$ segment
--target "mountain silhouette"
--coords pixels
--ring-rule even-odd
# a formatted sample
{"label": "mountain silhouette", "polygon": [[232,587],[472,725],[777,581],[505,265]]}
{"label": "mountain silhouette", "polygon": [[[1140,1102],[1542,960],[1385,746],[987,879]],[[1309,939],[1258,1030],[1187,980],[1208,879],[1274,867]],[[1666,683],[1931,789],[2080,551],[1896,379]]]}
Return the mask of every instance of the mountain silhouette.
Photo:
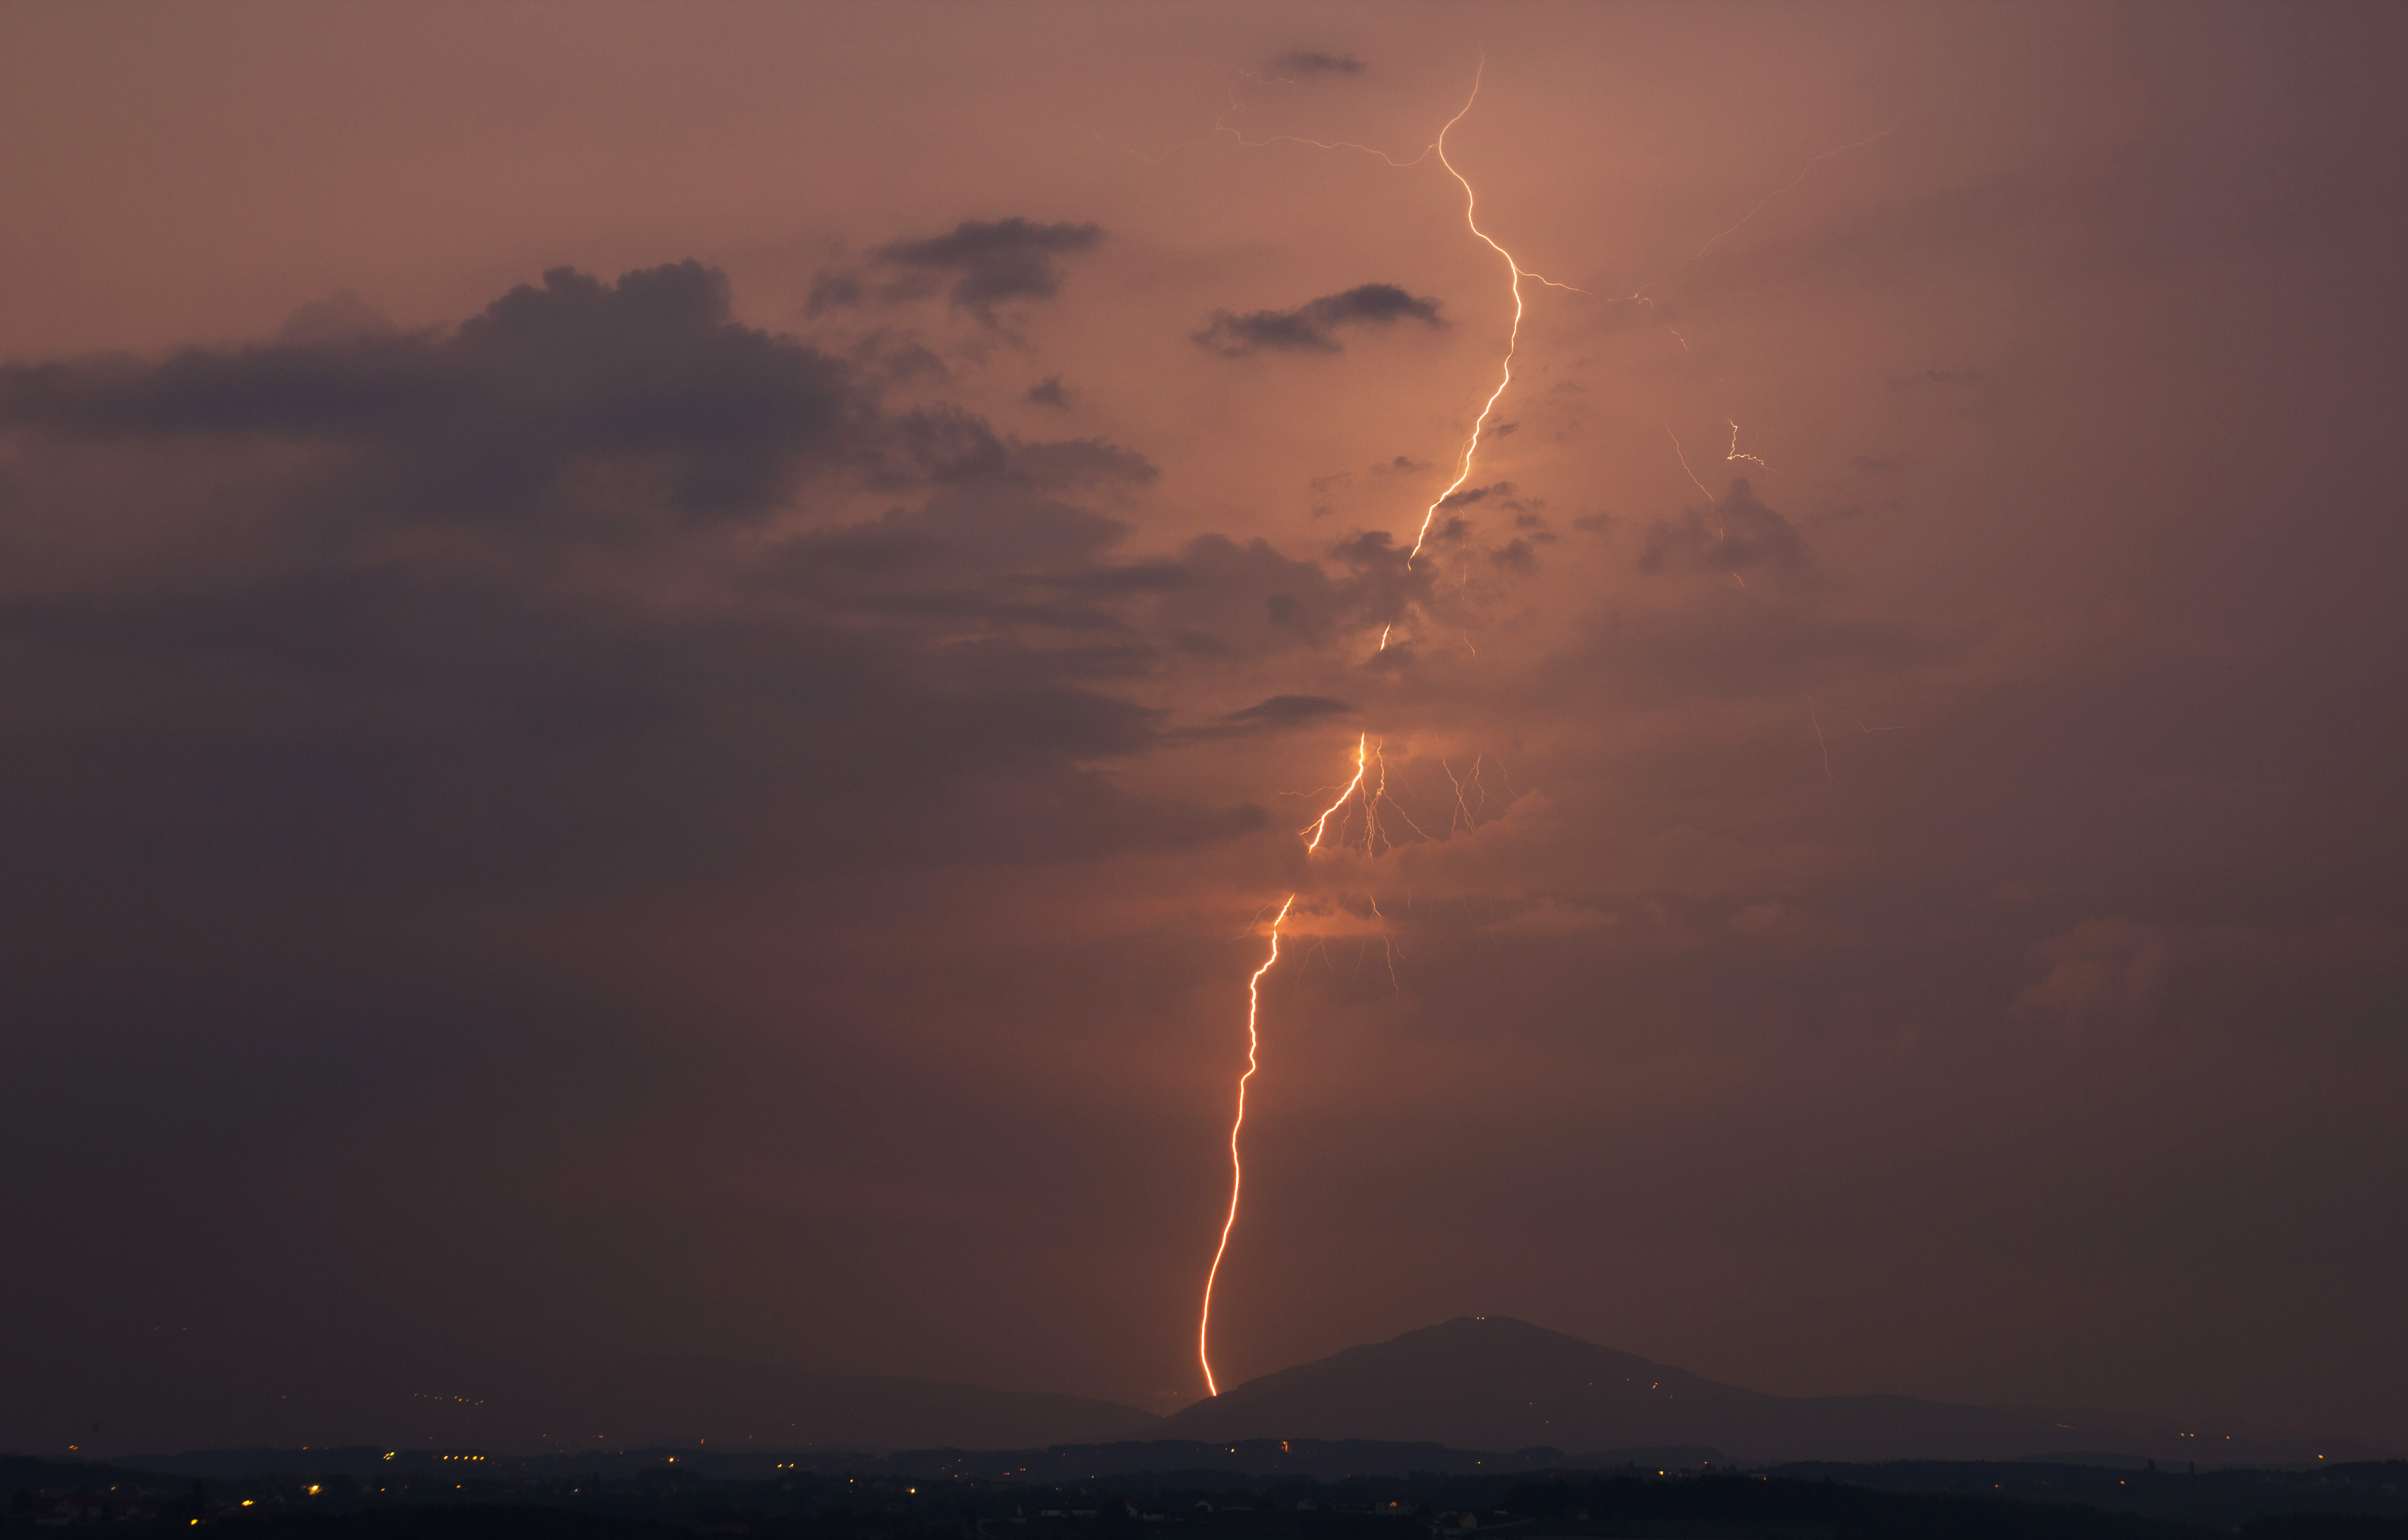
{"label": "mountain silhouette", "polygon": [[1708,1446],[1740,1462],[2018,1459],[2069,1450],[2113,1450],[2135,1456],[2218,1462],[2347,1458],[2362,1446],[2281,1436],[2243,1437],[2231,1427],[2178,1429],[2104,1413],[1958,1405],[1892,1395],[1784,1397],[1718,1384],[1684,1371],[1502,1316],[1465,1317],[1252,1379],[1173,1414],[1160,1424],[1157,1437],[1189,1439],[1368,1439],[1438,1443],[1459,1448],[1512,1451],[1542,1445],[1572,1455],[1647,1447]]}
{"label": "mountain silhouette", "polygon": [[1166,1418],[1109,1401],[697,1357],[406,1365],[294,1351],[239,1363],[198,1360],[176,1373],[91,1374],[75,1385],[31,1386],[0,1400],[0,1447],[81,1444],[87,1456],[180,1449],[471,1447],[508,1455],[567,1455],[673,1445],[712,1451],[1039,1450],[1184,1440],[1112,1455],[1113,1469],[1217,1462],[1197,1454],[1267,1439],[1358,1446],[1312,1457],[1373,1469],[1454,1468],[1453,1454],[1521,1453],[1518,1466],[1626,1462],[1669,1449],[1751,1464],[1797,1461],[1994,1460],[2068,1454],[2225,1464],[2381,1459],[2384,1450],[2226,1423],[2180,1427],[2102,1412],[1958,1405],[1893,1395],[1789,1397],[1747,1390],[1502,1316],[1462,1318],[1252,1379]]}

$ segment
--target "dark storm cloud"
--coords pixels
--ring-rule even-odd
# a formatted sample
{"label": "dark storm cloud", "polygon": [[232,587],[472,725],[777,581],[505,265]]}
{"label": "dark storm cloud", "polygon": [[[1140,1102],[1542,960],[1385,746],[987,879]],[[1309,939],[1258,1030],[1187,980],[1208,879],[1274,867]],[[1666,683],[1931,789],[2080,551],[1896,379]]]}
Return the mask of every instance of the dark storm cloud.
{"label": "dark storm cloud", "polygon": [[926,296],[953,278],[948,292],[951,303],[993,324],[998,303],[1051,299],[1062,290],[1064,258],[1094,250],[1104,238],[1096,223],[1038,223],[1013,217],[993,221],[964,221],[943,235],[888,243],[872,253],[871,263],[896,275],[873,292],[863,271],[838,269],[819,276],[807,301],[810,313],[861,304],[873,297],[889,304]]}
{"label": "dark storm cloud", "polygon": [[1255,656],[1277,655],[1323,647],[1372,613],[1379,596],[1354,574],[1333,577],[1318,563],[1291,559],[1259,538],[1241,545],[1222,535],[1196,536],[1181,551],[1178,564],[1186,580],[1160,595],[1159,622],[1182,635],[1185,646]]}
{"label": "dark storm cloud", "polygon": [[882,426],[874,452],[862,461],[882,483],[898,486],[973,483],[1089,489],[1107,484],[1143,485],[1156,479],[1159,471],[1141,454],[1098,439],[1023,441],[1013,435],[997,435],[983,419],[953,407],[942,406],[902,413]]}
{"label": "dark storm cloud", "polygon": [[1315,299],[1290,310],[1264,310],[1243,315],[1217,310],[1207,326],[1193,335],[1196,342],[1226,356],[1236,357],[1266,351],[1335,353],[1344,350],[1335,333],[1341,326],[1384,326],[1413,320],[1434,330],[1443,327],[1439,300],[1415,297],[1397,285],[1371,283]]}
{"label": "dark storm cloud", "polygon": [[1747,479],[1735,478],[1727,495],[1707,510],[1686,509],[1679,522],[1657,520],[1651,525],[1639,561],[1639,570],[1652,575],[1670,573],[1741,574],[1759,569],[1789,574],[1802,570],[1811,561],[1806,542],[1796,527],[1778,512],[1756,501]]}
{"label": "dark storm cloud", "polygon": [[[29,712],[7,776],[20,877],[70,894],[141,873],[147,892],[331,885],[344,891],[574,883],[622,888],[742,873],[791,859],[859,861],[870,853],[838,806],[861,814],[934,797],[959,848],[1003,853],[968,814],[994,786],[1063,778],[1064,756],[1124,756],[1150,744],[1151,714],[1094,689],[1086,661],[1001,651],[934,663],[891,637],[864,639],[820,621],[639,617],[604,601],[440,570],[385,569],[263,581],[222,595],[130,599],[102,608],[18,605],[0,615],[0,636],[13,654],[37,660],[46,688],[104,690],[115,703],[107,727]],[[880,842],[890,858],[922,860],[932,850],[910,834]],[[1107,815],[1105,839],[1148,836]]]}
{"label": "dark storm cloud", "polygon": [[[75,581],[20,575],[0,595],[0,648],[27,689],[1,783],[19,880],[102,891],[139,871],[150,890],[251,884],[643,883],[796,860],[894,860],[1223,834],[1252,815],[1129,806],[1091,765],[1161,743],[1158,714],[1117,693],[1163,656],[1140,613],[1173,586],[1228,584],[1178,562],[1115,562],[1125,525],[1076,501],[1142,486],[1157,475],[1144,456],[1100,439],[1024,442],[953,408],[887,414],[871,378],[803,344],[732,322],[724,278],[691,262],[600,281],[562,267],[452,329],[394,335],[337,312],[256,348],[0,368],[0,422],[17,431],[3,540],[53,519],[136,549]],[[851,482],[917,498],[882,517],[730,548],[729,533]],[[118,473],[117,503],[89,507],[71,468],[100,449]],[[1080,808],[1067,823],[988,816],[996,796]],[[222,494],[250,511],[212,527],[204,500]],[[934,806],[889,831],[873,810]],[[195,463],[219,486],[197,494],[181,478]]]}
{"label": "dark storm cloud", "polygon": [[[1448,494],[1440,500],[1440,506],[1450,509],[1466,507],[1495,498],[1501,500],[1510,499],[1517,489],[1512,481],[1500,481],[1485,486],[1461,489]],[[1522,505],[1507,502],[1503,505],[1510,508],[1518,508]]]}
{"label": "dark storm cloud", "polygon": [[[399,335],[325,330],[317,321],[280,343],[228,351],[188,349],[153,365],[124,361],[0,366],[0,421],[82,439],[292,444],[323,449],[344,457],[343,519],[447,522],[560,520],[594,532],[629,520],[706,520],[759,516],[797,472],[879,451],[875,405],[848,366],[808,347],[731,321],[726,279],[694,262],[628,273],[610,285],[562,266],[545,273],[541,287],[520,286],[454,330]],[[592,496],[595,477],[642,488],[634,500]]]}
{"label": "dark storm cloud", "polygon": [[1288,51],[1276,62],[1275,69],[1283,76],[1309,79],[1330,76],[1346,77],[1359,76],[1368,69],[1366,63],[1351,54],[1333,53],[1320,50],[1298,48]]}
{"label": "dark storm cloud", "polygon": [[965,221],[946,235],[890,244],[878,251],[877,260],[891,265],[959,274],[950,292],[957,305],[982,311],[1000,300],[1051,298],[1060,292],[1062,278],[1059,258],[1094,250],[1101,242],[1101,229],[1094,223],[1036,224],[1015,216],[996,222]]}
{"label": "dark storm cloud", "polygon": [[1355,708],[1350,704],[1328,697],[1301,694],[1279,694],[1226,715],[1216,724],[1178,730],[1171,735],[1177,742],[1193,743],[1282,732],[1353,713]]}
{"label": "dark storm cloud", "polygon": [[808,314],[817,315],[828,309],[853,307],[863,303],[870,296],[864,278],[858,271],[837,269],[824,272],[816,277],[807,297],[806,309]]}
{"label": "dark storm cloud", "polygon": [[1537,571],[1537,562],[1533,547],[1527,539],[1516,537],[1511,540],[1503,547],[1489,552],[1489,559],[1492,564],[1500,569],[1526,576]]}
{"label": "dark storm cloud", "polygon": [[1081,439],[1014,445],[1014,464],[1017,472],[1039,483],[1081,487],[1114,481],[1141,485],[1156,480],[1160,472],[1143,455],[1103,440]]}
{"label": "dark storm cloud", "polygon": [[1344,702],[1326,697],[1290,694],[1273,696],[1253,706],[1229,714],[1226,720],[1233,722],[1259,720],[1281,723],[1296,722],[1330,715],[1351,713],[1354,708]]}
{"label": "dark storm cloud", "polygon": [[[393,1175],[380,1121],[398,1107],[452,1132],[495,1110],[550,1150],[565,1118],[620,1140],[697,1067],[697,992],[666,978],[732,908],[856,916],[882,883],[946,885],[953,873],[1226,843],[1263,826],[1261,809],[1129,790],[1131,759],[1194,742],[1140,697],[1175,667],[1223,668],[1320,646],[1360,599],[1316,563],[1216,537],[1130,557],[1123,505],[1158,475],[1145,456],[1100,438],[1025,441],[959,408],[890,409],[882,372],[730,321],[725,280],[690,263],[604,281],[560,268],[456,327],[400,333],[341,303],[308,310],[269,344],[0,368],[0,661],[13,684],[0,777],[0,998],[23,1059],[61,1084],[139,1061],[102,1118],[113,1163],[85,1176],[122,1195],[122,1228],[185,1256],[174,1286],[84,1305],[121,1320],[165,1310],[223,1346],[264,1269],[229,1220],[348,1140],[371,1188]],[[857,1085],[818,928],[804,922],[790,981],[815,1080]],[[0,1165],[26,1170],[68,1133],[66,1116],[0,1129]],[[1278,701],[1218,725],[1228,735],[1276,736],[1318,708]],[[459,1233],[399,1219],[412,1267],[447,1268]],[[62,1305],[64,1270],[12,1283],[12,1310]],[[415,1162],[385,1220],[454,1178]],[[428,1326],[447,1286],[417,1274],[405,1334]],[[58,1189],[55,1219],[84,1201]]]}

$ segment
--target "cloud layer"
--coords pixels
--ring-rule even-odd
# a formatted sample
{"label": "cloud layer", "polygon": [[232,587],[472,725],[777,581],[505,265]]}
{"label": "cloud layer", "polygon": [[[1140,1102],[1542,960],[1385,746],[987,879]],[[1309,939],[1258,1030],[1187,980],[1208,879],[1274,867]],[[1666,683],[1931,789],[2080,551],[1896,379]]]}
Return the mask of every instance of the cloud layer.
{"label": "cloud layer", "polygon": [[891,242],[875,250],[867,268],[835,269],[820,276],[810,297],[812,312],[875,300],[890,305],[924,297],[942,287],[952,304],[993,324],[998,304],[1052,300],[1062,291],[1064,260],[1094,250],[1104,239],[1096,223],[1037,223],[1016,217],[992,221],[965,221],[946,235]]}

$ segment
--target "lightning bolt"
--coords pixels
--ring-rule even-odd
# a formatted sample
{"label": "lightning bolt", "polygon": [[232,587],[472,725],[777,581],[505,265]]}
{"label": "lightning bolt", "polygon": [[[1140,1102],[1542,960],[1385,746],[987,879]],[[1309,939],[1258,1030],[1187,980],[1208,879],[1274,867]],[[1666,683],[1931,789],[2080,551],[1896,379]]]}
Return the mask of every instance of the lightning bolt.
{"label": "lightning bolt", "polygon": [[1258,1069],[1258,1029],[1260,980],[1279,960],[1280,924],[1283,922],[1297,896],[1291,893],[1271,924],[1269,955],[1249,978],[1248,1066],[1238,1081],[1237,1106],[1229,1139],[1232,1184],[1227,1213],[1205,1286],[1198,1336],[1198,1351],[1210,1395],[1217,1396],[1217,1386],[1209,1359],[1209,1325],[1212,1290],[1237,1217],[1243,1173],[1239,1142],[1244,1116],[1246,1086]]}
{"label": "lightning bolt", "polygon": [[[1473,109],[1484,74],[1484,53],[1467,101],[1419,156],[1406,162],[1369,146],[1281,135],[1254,142],[1219,121],[1207,140],[1226,134],[1246,149],[1285,143],[1368,153],[1398,169],[1417,165],[1433,154],[1464,192],[1466,228],[1506,263],[1513,311],[1498,383],[1485,399],[1466,441],[1457,476],[1426,507],[1405,563],[1409,571],[1424,548],[1437,511],[1470,479],[1487,424],[1511,383],[1526,307],[1521,279],[1572,292],[1587,292],[1523,266],[1510,250],[1478,224],[1475,188],[1446,154],[1447,135]],[[1206,1278],[1197,1347],[1210,1396],[1219,1394],[1209,1357],[1210,1314],[1212,1293],[1239,1211],[1243,1175],[1240,1148],[1247,1086],[1258,1069],[1261,981],[1279,960],[1281,930],[1298,895],[1291,891],[1270,926],[1270,952],[1248,978],[1248,1062],[1239,1080],[1229,1143],[1233,1179],[1226,1215]],[[1309,855],[1319,850],[1338,819],[1333,843],[1345,843],[1346,809],[1360,794],[1363,802],[1365,855],[1376,859],[1383,837],[1378,806],[1384,800],[1425,839],[1429,837],[1388,794],[1385,753],[1370,749],[1368,733],[1358,735],[1353,777],[1313,820],[1297,832]],[[1457,815],[1471,821],[1456,782]],[[1382,631],[1379,649],[1386,650],[1394,621]],[[1379,768],[1375,784],[1365,789],[1375,758]],[[1393,945],[1387,954],[1394,983]]]}
{"label": "lightning bolt", "polygon": [[[1476,192],[1469,179],[1453,164],[1446,151],[1446,135],[1473,109],[1484,72],[1484,54],[1476,72],[1472,90],[1462,108],[1443,126],[1433,147],[1444,170],[1462,187],[1466,201],[1465,221],[1471,234],[1493,250],[1507,264],[1514,313],[1498,384],[1486,399],[1467,441],[1459,472],[1454,481],[1428,506],[1405,565],[1409,568],[1423,548],[1437,511],[1470,477],[1485,426],[1498,400],[1512,383],[1513,363],[1518,348],[1518,335],[1526,308],[1520,279],[1527,276],[1552,287],[1569,289],[1522,266],[1512,254],[1476,222]],[[1383,650],[1387,641],[1383,631]]]}
{"label": "lightning bolt", "polygon": [[1731,432],[1727,462],[1748,461],[1761,469],[1770,470],[1769,464],[1758,456],[1739,449],[1740,428],[1735,421],[1728,420]]}
{"label": "lightning bolt", "polygon": [[[1418,165],[1435,154],[1445,170],[1464,191],[1466,223],[1471,234],[1500,256],[1508,267],[1513,314],[1498,383],[1485,400],[1466,443],[1457,476],[1427,506],[1406,561],[1408,570],[1424,548],[1437,510],[1469,480],[1474,469],[1477,451],[1497,404],[1511,384],[1519,332],[1526,309],[1520,281],[1526,278],[1546,287],[1586,295],[1588,291],[1553,279],[1526,266],[1476,221],[1476,190],[1446,154],[1446,135],[1473,109],[1484,77],[1484,50],[1476,67],[1473,87],[1463,107],[1441,128],[1436,139],[1412,159],[1400,159],[1381,149],[1351,141],[1324,141],[1300,135],[1278,135],[1251,141],[1226,121],[1243,107],[1233,96],[1229,112],[1215,120],[1208,135],[1172,150],[1194,148],[1226,136],[1241,148],[1259,149],[1288,143],[1326,150],[1350,150],[1372,156],[1393,168],[1404,169]],[[1383,627],[1378,650],[1387,650],[1394,622]],[[1140,157],[1158,164],[1170,151],[1163,157]]]}
{"label": "lightning bolt", "polygon": [[1317,850],[1325,834],[1329,819],[1349,802],[1362,783],[1366,772],[1368,737],[1367,734],[1358,738],[1355,774],[1338,797],[1313,822],[1298,832],[1300,838],[1309,831],[1310,834],[1306,847],[1308,851]]}
{"label": "lightning bolt", "polygon": [[[1198,1355],[1210,1395],[1218,1396],[1217,1384],[1209,1358],[1210,1313],[1213,1290],[1238,1213],[1242,1184],[1240,1140],[1244,1116],[1247,1085],[1258,1069],[1260,982],[1280,959],[1280,930],[1298,895],[1291,891],[1270,926],[1270,953],[1250,977],[1248,985],[1248,1063],[1237,1085],[1236,1108],[1229,1137],[1232,1178],[1228,1208],[1205,1283],[1198,1332]],[[1367,733],[1358,736],[1354,776],[1312,822],[1297,832],[1310,852],[1319,849],[1331,820],[1354,797],[1364,781],[1370,762]]]}
{"label": "lightning bolt", "polygon": [[[1571,292],[1589,292],[1527,268],[1478,221],[1476,189],[1447,153],[1447,135],[1473,110],[1484,76],[1484,51],[1465,103],[1419,155],[1406,161],[1369,145],[1283,135],[1252,141],[1221,118],[1198,145],[1226,136],[1244,149],[1263,149],[1279,143],[1364,153],[1399,170],[1421,164],[1433,154],[1463,192],[1465,224],[1472,235],[1492,250],[1507,267],[1513,309],[1497,384],[1484,400],[1465,442],[1456,477],[1427,505],[1404,564],[1409,572],[1425,548],[1438,511],[1470,480],[1495,407],[1512,383],[1520,330],[1527,309],[1521,280]],[[1219,1394],[1209,1354],[1210,1315],[1213,1291],[1238,1215],[1242,1183],[1240,1140],[1248,1085],[1259,1068],[1261,983],[1280,959],[1281,930],[1299,895],[1292,891],[1269,926],[1269,953],[1248,978],[1247,1067],[1239,1078],[1229,1140],[1232,1177],[1228,1205],[1204,1287],[1197,1342],[1209,1395]],[[1430,837],[1388,794],[1385,752],[1378,752],[1379,777],[1372,790],[1364,790],[1374,756],[1367,733],[1358,736],[1353,776],[1314,820],[1297,831],[1309,855],[1320,849],[1337,818],[1336,844],[1346,843],[1344,811],[1359,793],[1364,799],[1364,855],[1376,860],[1382,836],[1378,807],[1386,799],[1424,840]],[[1804,164],[1791,181],[1768,192],[1731,224],[1713,235],[1681,264],[1683,270],[1752,220],[1767,205],[1798,187],[1824,161],[1888,137],[1912,116],[1912,110],[1882,132],[1816,155]],[[1448,831],[1477,827],[1477,808],[1466,795],[1466,779],[1482,806],[1486,801],[1478,757],[1468,777],[1458,777],[1440,760],[1455,792]],[[1718,541],[1727,542],[1721,504],[1691,469],[1677,435],[1666,428],[1683,469],[1716,515]],[[1725,463],[1745,461],[1769,471],[1762,458],[1739,449],[1740,425],[1729,420],[1731,434]],[[1829,777],[1828,744],[1810,702],[1810,712]],[[1687,352],[1687,339],[1659,317],[1657,321]],[[1629,298],[1653,312],[1656,302],[1641,291]],[[1386,651],[1396,621],[1382,629],[1378,650]],[[1745,578],[1733,570],[1733,582],[1744,590]],[[1389,968],[1394,981],[1394,948],[1389,944]],[[1233,96],[1230,114],[1243,109]],[[1383,920],[1373,899],[1370,912]]]}

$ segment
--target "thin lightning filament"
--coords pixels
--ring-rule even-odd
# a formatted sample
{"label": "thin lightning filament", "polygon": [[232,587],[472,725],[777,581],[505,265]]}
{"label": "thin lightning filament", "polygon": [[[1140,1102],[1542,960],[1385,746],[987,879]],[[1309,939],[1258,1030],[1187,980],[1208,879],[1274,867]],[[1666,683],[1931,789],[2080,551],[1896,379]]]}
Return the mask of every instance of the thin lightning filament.
{"label": "thin lightning filament", "polygon": [[1435,146],[1442,167],[1461,185],[1466,196],[1466,221],[1472,234],[1498,253],[1508,264],[1514,310],[1499,382],[1484,403],[1466,445],[1461,465],[1455,479],[1429,505],[1406,563],[1408,569],[1423,549],[1437,510],[1469,479],[1487,420],[1512,379],[1512,364],[1518,346],[1518,333],[1526,310],[1520,282],[1523,276],[1539,277],[1521,267],[1512,254],[1476,223],[1476,194],[1471,183],[1454,166],[1445,150],[1446,135],[1473,108],[1485,67],[1483,60],[1470,95],[1457,114],[1443,126]]}
{"label": "thin lightning filament", "polygon": [[1238,1082],[1236,1110],[1229,1139],[1232,1182],[1228,1210],[1206,1282],[1198,1336],[1198,1354],[1210,1394],[1218,1397],[1217,1385],[1209,1358],[1209,1325],[1212,1290],[1237,1216],[1242,1179],[1240,1136],[1244,1116],[1246,1087],[1258,1066],[1259,983],[1279,959],[1280,926],[1292,906],[1296,895],[1291,893],[1271,924],[1269,955],[1249,978],[1248,1063]]}
{"label": "thin lightning filament", "polygon": [[1739,449],[1740,428],[1735,421],[1728,421],[1731,430],[1730,443],[1726,458],[1727,462],[1747,461],[1765,470],[1770,470],[1766,462],[1756,455],[1742,450]]}
{"label": "thin lightning filament", "polygon": [[1331,817],[1339,812],[1353,797],[1361,785],[1366,773],[1368,737],[1366,734],[1358,737],[1355,775],[1333,803],[1310,825],[1298,832],[1300,836],[1308,832],[1311,837],[1307,841],[1307,851],[1317,850]]}

